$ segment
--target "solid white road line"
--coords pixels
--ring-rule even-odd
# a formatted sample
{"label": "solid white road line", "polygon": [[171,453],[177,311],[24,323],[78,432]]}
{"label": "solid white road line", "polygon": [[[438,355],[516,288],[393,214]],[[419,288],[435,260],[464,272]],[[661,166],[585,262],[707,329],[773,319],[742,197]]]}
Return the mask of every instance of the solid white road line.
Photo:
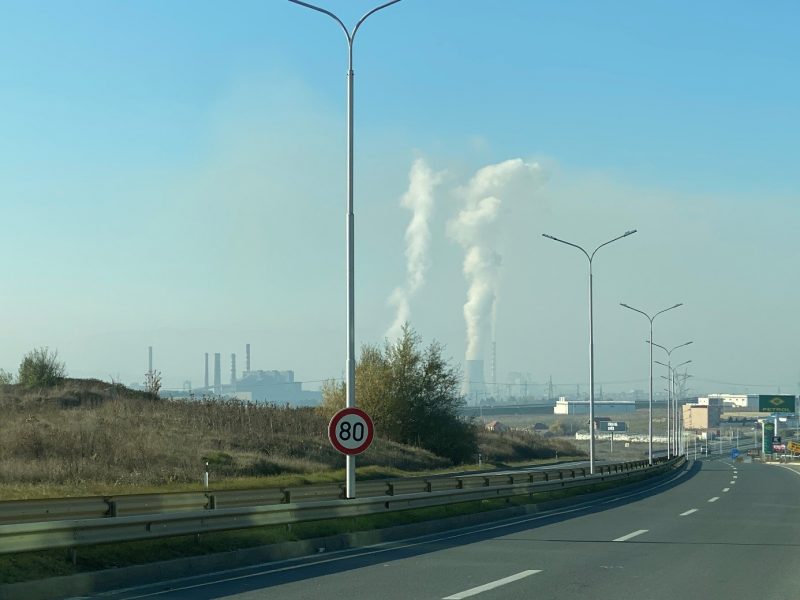
{"label": "solid white road line", "polygon": [[731,489],[729,488],[723,488],[722,492],[723,490],[723,492],[727,492]]}
{"label": "solid white road line", "polygon": [[709,498],[708,502],[711,503],[715,502],[720,499],[718,498],[720,497],[714,497],[710,499]]}
{"label": "solid white road line", "polygon": [[526,570],[511,576],[501,579],[479,586],[470,589],[462,592],[445,597],[443,600],[461,600],[481,593],[489,590],[494,589],[513,582],[541,572],[541,570]]}
{"label": "solid white road line", "polygon": [[650,530],[638,530],[631,533],[621,537],[613,540],[615,542],[623,542],[640,535],[649,531]]}
{"label": "solid white road line", "polygon": [[683,513],[680,514],[680,516],[687,516],[693,513],[698,511],[698,509],[694,508],[689,510],[688,510]]}

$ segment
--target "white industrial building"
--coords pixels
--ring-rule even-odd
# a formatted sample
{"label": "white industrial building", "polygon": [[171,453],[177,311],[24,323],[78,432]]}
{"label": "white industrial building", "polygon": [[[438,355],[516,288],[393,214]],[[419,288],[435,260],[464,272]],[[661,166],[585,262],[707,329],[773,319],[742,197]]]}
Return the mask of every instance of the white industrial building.
{"label": "white industrial building", "polygon": [[759,407],[759,395],[733,394],[710,394],[705,397],[698,397],[697,404],[707,406],[731,407],[754,411],[758,411]]}
{"label": "white industrial building", "polygon": [[[595,415],[605,415],[612,416],[624,413],[635,412],[635,401],[594,401],[594,411]],[[589,414],[589,401],[583,401],[569,400],[562,396],[557,401],[554,408],[554,414],[565,415],[570,415]]]}

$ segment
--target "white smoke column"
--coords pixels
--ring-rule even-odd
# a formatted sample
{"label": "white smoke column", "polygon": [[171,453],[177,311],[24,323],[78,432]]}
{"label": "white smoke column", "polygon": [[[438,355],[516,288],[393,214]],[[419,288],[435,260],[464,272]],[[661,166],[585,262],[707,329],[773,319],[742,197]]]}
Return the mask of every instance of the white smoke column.
{"label": "white smoke column", "polygon": [[396,316],[386,335],[390,340],[399,337],[403,325],[410,320],[410,301],[423,285],[430,262],[428,256],[430,241],[430,232],[429,221],[433,211],[435,187],[441,182],[443,174],[433,172],[421,157],[415,161],[409,173],[409,187],[401,200],[401,205],[412,212],[411,220],[405,232],[406,250],[406,283],[396,288],[389,297],[389,304],[396,306]]}
{"label": "white smoke column", "polygon": [[[532,193],[533,186],[540,178],[539,164],[525,162],[520,159],[514,159],[480,168],[461,192],[465,199],[465,206],[448,225],[448,234],[465,249],[463,271],[469,285],[464,311],[467,336],[466,358],[473,361],[482,355],[481,339],[486,324],[485,319],[489,316],[494,326],[500,267],[502,258],[495,248],[493,224],[497,221],[502,202],[499,196],[505,193],[513,195]],[[511,190],[513,184],[521,184],[521,190]]]}

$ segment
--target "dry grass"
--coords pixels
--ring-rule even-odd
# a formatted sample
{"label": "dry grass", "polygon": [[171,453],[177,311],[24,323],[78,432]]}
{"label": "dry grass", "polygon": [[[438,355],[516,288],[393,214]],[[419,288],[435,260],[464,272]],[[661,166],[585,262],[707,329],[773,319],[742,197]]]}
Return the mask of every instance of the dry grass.
{"label": "dry grass", "polygon": [[[17,386],[3,386],[0,391],[0,499],[115,494],[137,492],[199,489],[206,460],[209,464],[210,479],[214,487],[259,487],[284,484],[291,479],[293,483],[342,480],[343,459],[327,440],[327,421],[312,408],[294,408],[209,398],[178,401],[155,400],[147,394],[96,380],[66,380],[61,386],[44,391],[26,392]],[[359,457],[360,477],[440,470],[453,466],[448,460],[421,449],[404,446],[377,438],[367,453]],[[554,457],[555,448],[537,436],[481,434],[482,460],[504,462]],[[567,448],[559,448],[559,455],[571,454]]]}

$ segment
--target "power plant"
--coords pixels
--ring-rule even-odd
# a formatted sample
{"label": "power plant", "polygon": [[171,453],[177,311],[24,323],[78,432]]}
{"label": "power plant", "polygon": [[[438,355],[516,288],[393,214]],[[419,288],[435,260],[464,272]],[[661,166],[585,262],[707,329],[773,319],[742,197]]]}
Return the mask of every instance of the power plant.
{"label": "power plant", "polygon": [[[202,388],[191,389],[191,385],[185,382],[184,389],[179,392],[170,390],[167,394],[174,397],[202,394],[231,397],[254,402],[266,402],[299,406],[311,406],[319,404],[321,397],[321,392],[302,390],[302,382],[295,382],[293,370],[280,371],[274,370],[251,370],[251,346],[248,342],[245,347],[245,370],[239,373],[237,369],[237,353],[230,353],[230,376],[228,385],[223,383],[221,353],[214,353],[213,374],[213,383],[210,383],[209,352],[204,353],[204,384]],[[148,347],[150,369],[152,369],[152,347]]]}
{"label": "power plant", "polygon": [[478,360],[467,360],[465,364],[465,370],[464,393],[468,403],[476,403],[485,396],[486,390],[484,371],[484,361],[480,359]]}

